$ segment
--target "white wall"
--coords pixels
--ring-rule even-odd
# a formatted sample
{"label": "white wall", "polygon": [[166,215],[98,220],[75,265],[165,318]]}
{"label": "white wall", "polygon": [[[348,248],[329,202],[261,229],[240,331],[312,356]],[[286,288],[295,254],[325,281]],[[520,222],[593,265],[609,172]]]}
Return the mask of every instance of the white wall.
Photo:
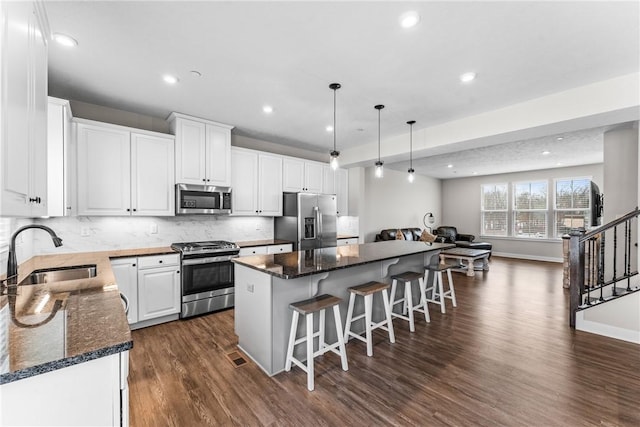
{"label": "white wall", "polygon": [[600,188],[605,197],[604,204],[603,223],[611,221],[630,212],[638,206],[638,128],[629,128],[627,129],[618,129],[607,132],[603,134],[604,148],[604,184]]}
{"label": "white wall", "polygon": [[529,180],[574,177],[590,177],[601,189],[603,185],[603,164],[590,165],[515,173],[443,180],[442,185],[442,219],[439,224],[456,226],[459,232],[476,235],[476,241],[484,241],[492,243],[494,254],[528,259],[532,259],[562,262],[562,242],[558,240],[546,240],[542,241],[511,238],[480,237],[481,223],[481,184],[506,183]]}
{"label": "white wall", "polygon": [[373,167],[369,167],[364,170],[364,187],[363,192],[366,205],[360,212],[361,231],[364,235],[364,242],[371,242],[375,240],[375,235],[383,229],[415,227],[424,228],[422,220],[425,213],[432,212],[436,217],[436,227],[440,222],[441,180],[417,174],[414,183],[408,182],[406,173],[385,169],[384,176],[381,180],[375,177]]}

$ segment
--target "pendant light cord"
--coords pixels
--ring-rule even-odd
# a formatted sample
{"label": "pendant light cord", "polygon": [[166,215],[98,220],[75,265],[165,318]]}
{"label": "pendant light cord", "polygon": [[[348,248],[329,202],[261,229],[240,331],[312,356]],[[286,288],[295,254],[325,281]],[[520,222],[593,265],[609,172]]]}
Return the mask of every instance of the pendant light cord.
{"label": "pendant light cord", "polygon": [[381,130],[380,124],[380,120],[381,108],[378,108],[378,162],[380,162],[380,128]]}
{"label": "pendant light cord", "polygon": [[411,123],[410,126],[410,169],[414,169],[412,167],[412,137],[413,123]]}

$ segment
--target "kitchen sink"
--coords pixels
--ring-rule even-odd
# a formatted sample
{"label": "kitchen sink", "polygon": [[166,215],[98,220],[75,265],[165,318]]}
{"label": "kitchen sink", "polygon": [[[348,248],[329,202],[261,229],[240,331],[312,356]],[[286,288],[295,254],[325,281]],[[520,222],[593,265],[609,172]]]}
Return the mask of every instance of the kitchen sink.
{"label": "kitchen sink", "polygon": [[35,270],[20,283],[20,285],[32,285],[81,279],[85,279],[95,277],[97,273],[97,269],[95,264],[83,265]]}

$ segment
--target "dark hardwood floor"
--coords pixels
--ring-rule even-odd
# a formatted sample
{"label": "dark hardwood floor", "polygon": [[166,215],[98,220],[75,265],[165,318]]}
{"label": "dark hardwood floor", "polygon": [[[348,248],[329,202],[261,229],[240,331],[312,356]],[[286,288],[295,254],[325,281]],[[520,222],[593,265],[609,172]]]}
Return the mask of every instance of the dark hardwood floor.
{"label": "dark hardwood floor", "polygon": [[130,368],[131,426],[212,426],[217,425],[268,426],[356,426],[391,425],[454,426],[640,426],[640,346],[570,329],[567,320],[568,293],[562,288],[561,264],[513,260],[493,256],[490,271],[478,273],[473,279],[454,272],[458,307],[442,315],[435,306],[430,305],[431,323],[427,325],[420,316],[414,333],[410,333],[406,322],[395,319],[396,344],[389,344],[385,331],[374,331],[374,357],[367,357],[364,343],[354,340],[347,345],[349,372],[341,370],[338,356],[330,353],[316,360],[316,391],[307,392],[306,374],[297,368],[270,378],[252,362],[237,368],[225,356],[236,349],[232,310],[134,331]]}

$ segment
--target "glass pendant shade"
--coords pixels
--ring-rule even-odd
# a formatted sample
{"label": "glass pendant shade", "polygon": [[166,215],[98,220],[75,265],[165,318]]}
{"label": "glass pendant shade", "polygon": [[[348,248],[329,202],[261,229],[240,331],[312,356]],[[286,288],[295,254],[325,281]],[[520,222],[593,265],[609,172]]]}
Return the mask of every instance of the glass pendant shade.
{"label": "glass pendant shade", "polygon": [[331,151],[330,154],[330,165],[333,170],[337,170],[339,166],[339,160],[338,162],[339,152],[337,151]]}
{"label": "glass pendant shade", "polygon": [[415,179],[415,171],[413,168],[409,168],[408,171],[408,181],[411,183],[413,183]]}
{"label": "glass pendant shade", "polygon": [[333,170],[337,170],[339,166],[338,158],[340,153],[336,148],[336,91],[342,87],[339,83],[333,83],[329,85],[329,88],[333,90],[334,94],[333,111],[333,149],[330,153],[330,165]]}
{"label": "glass pendant shade", "polygon": [[378,178],[382,178],[384,174],[383,166],[383,162],[379,161],[375,163],[375,176]]}

